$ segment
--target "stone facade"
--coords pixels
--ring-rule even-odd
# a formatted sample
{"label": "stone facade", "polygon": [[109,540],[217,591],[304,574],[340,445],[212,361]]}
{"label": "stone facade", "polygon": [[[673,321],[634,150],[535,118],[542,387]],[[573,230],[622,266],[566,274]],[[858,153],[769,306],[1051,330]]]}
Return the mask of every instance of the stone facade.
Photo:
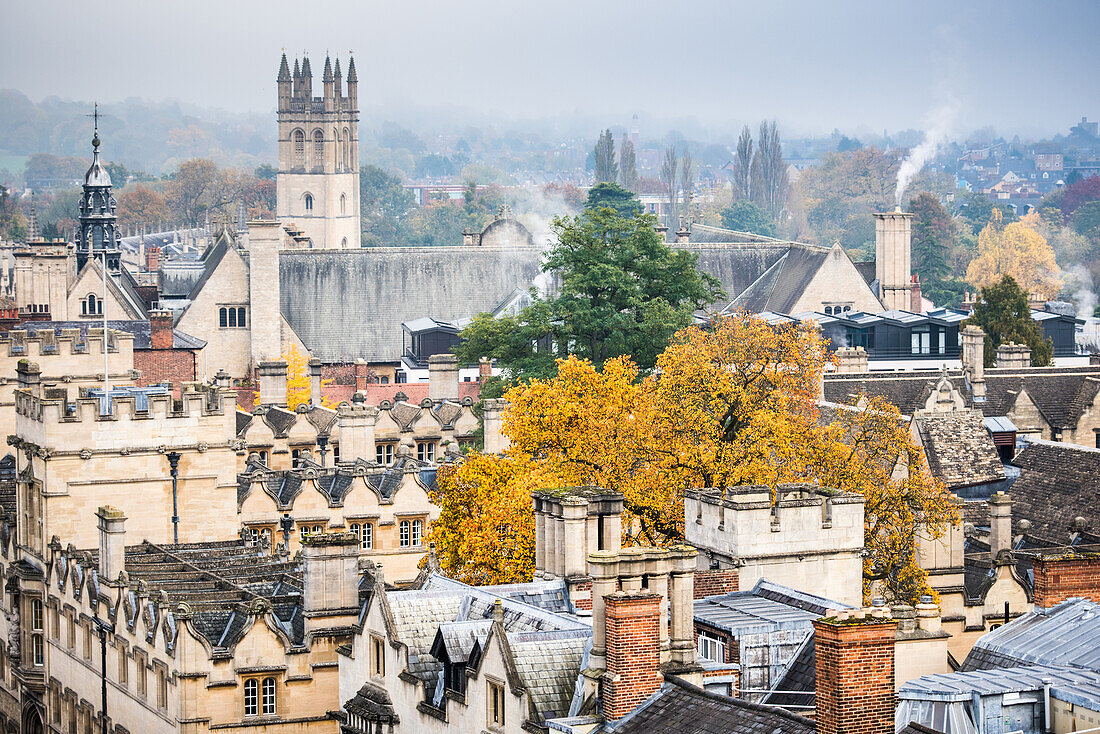
{"label": "stone facade", "polygon": [[876,277],[879,282],[880,296],[883,306],[888,310],[908,310],[912,305],[911,250],[911,226],[912,214],[900,212],[900,206],[895,212],[875,213],[876,231]]}

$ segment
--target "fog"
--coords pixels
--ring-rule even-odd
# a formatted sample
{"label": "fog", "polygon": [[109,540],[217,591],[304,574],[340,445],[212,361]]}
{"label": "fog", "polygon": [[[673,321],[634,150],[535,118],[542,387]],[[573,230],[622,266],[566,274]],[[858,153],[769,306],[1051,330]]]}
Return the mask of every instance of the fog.
{"label": "fog", "polygon": [[566,0],[550,2],[321,2],[225,1],[151,2],[147,0],[20,2],[1,0],[4,32],[0,50],[0,88],[17,88],[37,100],[50,95],[82,100],[174,99],[237,112],[269,112],[274,106],[278,54],[310,52],[318,90],[325,51],[344,58],[354,50],[360,81],[359,99],[364,116],[436,115],[467,122],[626,123],[633,113],[703,135],[767,117],[779,119],[788,132],[814,134],[834,129],[883,131],[918,127],[947,91],[958,101],[957,125],[962,129],[994,124],[1001,133],[1041,134],[1064,130],[1083,115],[1097,116],[1100,99],[1100,3],[1090,0],[1044,4],[1024,2],[732,2],[728,0],[663,2]]}

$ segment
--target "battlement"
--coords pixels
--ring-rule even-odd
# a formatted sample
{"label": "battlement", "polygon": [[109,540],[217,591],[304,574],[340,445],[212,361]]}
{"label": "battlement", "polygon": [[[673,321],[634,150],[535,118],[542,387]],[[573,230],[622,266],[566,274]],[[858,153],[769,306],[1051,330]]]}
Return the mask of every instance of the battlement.
{"label": "battlement", "polygon": [[[102,397],[80,397],[72,400],[59,397],[39,397],[24,389],[14,390],[16,413],[21,419],[44,425],[66,423],[126,421],[166,421],[192,419],[199,417],[229,416],[234,419],[226,425],[234,425],[235,391],[214,387],[203,392],[185,393],[179,401],[169,395],[134,395],[114,396],[110,399],[108,412],[101,412]],[[218,440],[221,436],[212,435],[209,439]],[[230,431],[224,438],[230,438],[234,435]]]}
{"label": "battlement", "polygon": [[[25,358],[48,358],[54,356],[89,355],[103,355],[103,328],[88,328],[86,336],[81,337],[81,329],[62,329],[59,334],[52,328],[36,330],[33,334],[24,329],[13,329],[5,335],[0,335],[0,357],[7,356]],[[128,367],[132,365],[133,335],[127,332],[112,329],[108,329],[108,353],[130,355]]]}

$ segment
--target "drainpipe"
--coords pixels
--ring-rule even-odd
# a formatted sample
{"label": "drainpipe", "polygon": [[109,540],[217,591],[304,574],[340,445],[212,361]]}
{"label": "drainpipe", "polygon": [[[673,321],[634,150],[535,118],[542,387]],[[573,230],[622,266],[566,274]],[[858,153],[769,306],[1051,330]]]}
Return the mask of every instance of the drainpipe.
{"label": "drainpipe", "polygon": [[97,615],[92,619],[97,627],[101,644],[101,696],[102,734],[110,734],[108,724],[107,681],[106,661],[107,649],[107,636],[109,632],[114,633],[115,627],[100,619]]}
{"label": "drainpipe", "polygon": [[1048,678],[1042,679],[1043,684],[1044,706],[1044,732],[1052,732],[1051,694],[1051,685],[1052,681]]}
{"label": "drainpipe", "polygon": [[172,517],[174,544],[179,544],[178,529],[179,522],[178,509],[178,464],[181,457],[181,453],[173,451],[166,454],[168,460],[170,465],[170,473],[172,480],[173,513]]}

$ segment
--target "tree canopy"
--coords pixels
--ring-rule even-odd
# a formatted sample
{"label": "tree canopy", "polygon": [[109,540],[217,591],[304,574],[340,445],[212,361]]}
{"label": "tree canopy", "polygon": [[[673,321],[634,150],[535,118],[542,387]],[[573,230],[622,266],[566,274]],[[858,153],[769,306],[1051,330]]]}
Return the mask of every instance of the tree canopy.
{"label": "tree canopy", "polygon": [[1061,289],[1061,270],[1056,262],[1053,250],[1038,230],[1039,218],[1037,214],[1032,214],[1019,221],[1005,224],[999,210],[994,210],[989,224],[980,232],[978,240],[978,256],[968,265],[967,280],[976,287],[983,288],[999,283],[1005,275],[1010,276],[1025,292],[1046,298],[1055,298]]}
{"label": "tree canopy", "polygon": [[776,223],[768,213],[752,202],[747,200],[736,200],[721,213],[723,226],[733,230],[771,237],[775,237],[777,233]]}
{"label": "tree canopy", "polygon": [[[444,569],[479,584],[530,579],[532,525],[529,492],[540,487],[590,484],[619,489],[625,496],[624,541],[635,544],[663,545],[684,539],[683,490],[694,487],[730,488],[751,483],[773,487],[786,482],[820,482],[822,486],[864,494],[866,501],[865,591],[881,587],[892,600],[913,601],[928,588],[914,553],[918,533],[936,539],[958,518],[948,492],[929,475],[922,450],[895,408],[879,399],[871,399],[865,409],[838,409],[828,416],[818,412],[817,384],[828,356],[819,333],[801,326],[774,328],[760,320],[743,315],[719,318],[705,330],[695,326],[679,331],[647,376],[625,355],[605,361],[602,371],[588,360],[571,357],[559,361],[553,378],[531,381],[509,391],[503,429],[512,442],[505,456],[479,456],[441,471],[434,499],[444,508],[429,537],[439,545]],[[465,534],[497,550],[486,560],[462,539]]]}
{"label": "tree canopy", "polygon": [[604,207],[612,208],[624,217],[632,217],[641,212],[643,207],[632,191],[618,184],[605,182],[598,184],[590,189],[585,205],[585,210],[594,210]]}
{"label": "tree canopy", "polygon": [[618,181],[619,168],[617,163],[613,137],[611,132],[608,128],[600,136],[594,148],[594,167],[596,183],[614,183]]}
{"label": "tree canopy", "polygon": [[993,365],[995,358],[995,350],[1002,344],[1013,342],[1027,345],[1031,351],[1031,362],[1033,366],[1048,366],[1053,358],[1053,346],[1051,340],[1044,337],[1040,326],[1031,316],[1028,293],[1008,274],[993,284],[982,288],[979,299],[970,318],[961,325],[972,324],[979,326],[985,333],[984,362],[987,367]]}

